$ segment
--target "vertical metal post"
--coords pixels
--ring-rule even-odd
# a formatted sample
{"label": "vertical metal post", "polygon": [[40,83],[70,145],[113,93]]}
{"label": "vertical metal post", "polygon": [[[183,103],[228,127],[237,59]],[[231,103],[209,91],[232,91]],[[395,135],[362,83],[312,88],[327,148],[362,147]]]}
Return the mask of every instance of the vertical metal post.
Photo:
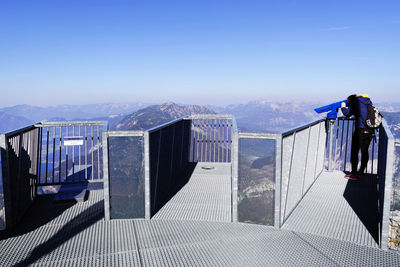
{"label": "vertical metal post", "polygon": [[89,180],[93,180],[94,178],[94,166],[95,168],[94,159],[94,155],[93,155],[94,150],[93,146],[94,144],[94,140],[93,133],[94,135],[93,126],[91,126],[91,150],[90,148],[91,152],[91,166],[92,164],[91,173],[91,179]]}
{"label": "vertical metal post", "polygon": [[[394,161],[395,145],[393,137],[390,132],[389,133],[385,132],[387,138],[386,145],[386,149],[384,157],[386,158],[386,162],[383,162],[383,167],[385,170],[385,176],[379,178],[384,180],[383,205],[384,206],[380,208],[383,209],[382,213],[383,215],[381,229],[381,248],[385,250],[389,249],[388,248],[388,235],[390,224],[390,208],[392,193],[392,182],[394,169]],[[390,131],[385,122],[385,131],[389,131]]]}
{"label": "vertical metal post", "polygon": [[[66,154],[66,164],[65,173],[66,171],[65,178],[65,182],[69,182],[67,181],[68,175],[68,160],[69,162],[68,153],[68,146],[65,146]],[[69,130],[67,125],[66,127],[66,136],[70,135],[69,134]]]}
{"label": "vertical metal post", "polygon": [[[145,173],[145,219],[150,219],[151,217],[151,210],[150,203],[151,199],[150,192],[150,135],[148,131],[147,131],[145,132],[144,133],[144,153]],[[104,131],[103,133],[103,145],[104,143]],[[103,163],[104,161],[104,151],[103,153]],[[107,148],[103,147],[103,151]]]}
{"label": "vertical metal post", "polygon": [[196,162],[200,162],[201,161],[200,154],[200,138],[201,130],[200,125],[200,121],[198,118],[197,123],[197,145],[196,158]]}
{"label": "vertical metal post", "polygon": [[87,127],[85,124],[85,180],[89,179],[88,178],[88,174],[87,169],[88,168],[87,161]]}
{"label": "vertical metal post", "polygon": [[108,159],[108,134],[105,130],[102,134],[103,134],[102,138],[103,148],[103,164],[104,184],[104,191],[103,189],[104,195],[104,210],[105,220],[110,220],[110,191],[109,180]]}
{"label": "vertical metal post", "polygon": [[101,179],[100,174],[100,146],[101,148],[100,141],[100,130],[98,125],[97,128],[97,162],[98,174],[97,179]]}
{"label": "vertical metal post", "polygon": [[289,165],[289,173],[288,177],[287,190],[285,202],[284,213],[284,220],[285,222],[287,204],[288,196],[289,196],[290,180],[292,171],[292,167],[294,152],[295,148],[296,136],[296,130],[293,134],[293,140],[291,157]]}
{"label": "vertical metal post", "polygon": [[302,197],[304,193],[304,189],[306,174],[308,160],[309,144],[310,138],[311,128],[309,125],[308,129],[308,133],[307,146],[305,162],[303,177],[302,194],[301,193]]}
{"label": "vertical metal post", "polygon": [[276,152],[275,157],[276,155],[275,164],[275,203],[274,222],[274,226],[278,228],[282,227],[281,226],[281,206],[282,198],[281,200],[282,192],[282,152],[283,154],[282,147],[282,141],[283,139],[281,134],[278,134],[276,140]]}
{"label": "vertical metal post", "polygon": [[[79,165],[78,163],[79,169],[80,170],[78,170],[80,174],[80,176],[81,176],[81,173],[80,173],[81,169],[81,146],[79,146],[78,157]],[[81,127],[79,124],[78,129],[78,133],[80,137],[81,135]],[[82,177],[78,177],[80,178]]]}
{"label": "vertical metal post", "polygon": [[217,133],[218,131],[217,148],[218,146],[217,150],[218,148],[217,153],[217,161],[215,162],[220,162],[220,153],[221,141],[220,143],[221,137],[220,133],[221,127],[221,121],[222,120],[218,119],[218,128],[216,129],[218,129]]}
{"label": "vertical metal post", "polygon": [[[157,195],[159,172],[160,166],[159,168],[160,159],[160,155],[162,135],[163,130],[161,129],[158,131],[160,132],[159,136],[159,140],[158,145],[159,143],[158,150],[157,165],[157,169],[155,177],[155,181],[154,184],[155,184],[154,188],[154,192],[150,192],[154,194],[154,199],[152,204],[153,204],[151,208],[151,212],[153,212],[156,208],[158,193]],[[153,215],[152,213],[151,215]]]}
{"label": "vertical metal post", "polygon": [[217,146],[216,141],[216,119],[213,119],[213,162],[217,162],[216,159],[216,150]]}
{"label": "vertical metal post", "polygon": [[233,147],[232,172],[232,179],[231,183],[232,189],[231,188],[232,194],[232,222],[238,222],[238,178],[239,166],[238,168],[239,160],[239,136],[238,132],[234,132],[233,135]]}
{"label": "vertical metal post", "polygon": [[39,130],[39,151],[38,160],[39,158],[38,163],[38,184],[42,183],[41,182],[41,163],[42,147],[42,129],[44,128],[40,127]]}
{"label": "vertical metal post", "polygon": [[346,137],[345,152],[344,167],[344,171],[346,171],[347,161],[347,156],[348,140],[349,130],[350,124],[350,120],[347,120],[347,130]]}
{"label": "vertical metal post", "polygon": [[320,141],[321,131],[321,127],[322,123],[319,123],[318,139],[317,144],[317,149],[315,161],[314,170],[313,181],[315,181],[317,174],[317,165],[319,153]]}
{"label": "vertical metal post", "polygon": [[[75,150],[75,146],[72,146],[72,179],[74,182],[75,178],[75,152],[74,154]],[[72,125],[72,136],[75,136],[75,127],[76,126]]]}
{"label": "vertical metal post", "polygon": [[375,143],[373,139],[372,142],[372,154],[371,159],[372,157],[371,162],[371,174],[375,173],[374,172],[374,168],[373,168],[374,166],[374,162],[373,164],[374,160],[374,143]]}
{"label": "vertical metal post", "polygon": [[60,136],[59,141],[60,139],[59,146],[59,181],[61,184],[61,180],[62,166],[62,160],[61,162],[62,158],[62,125],[60,128]]}
{"label": "vertical metal post", "polygon": [[334,125],[337,125],[336,128],[335,142],[334,151],[333,166],[333,170],[336,170],[337,157],[337,153],[338,137],[339,133],[340,121],[339,119],[336,119],[334,123]]}
{"label": "vertical metal post", "polygon": [[20,205],[20,185],[21,179],[22,173],[21,175],[22,167],[22,159],[23,139],[23,132],[21,132],[18,137],[19,137],[18,156],[18,168],[17,173],[16,186],[17,190],[14,190],[17,192],[14,192],[16,197],[15,200],[15,205],[16,209],[14,214],[15,222],[18,222],[20,213],[19,211]]}
{"label": "vertical metal post", "polygon": [[[48,158],[49,142],[49,129],[47,126],[46,129],[47,135],[46,140],[46,168],[45,179],[47,185],[48,182]],[[21,143],[20,145],[22,145]]]}
{"label": "vertical metal post", "polygon": [[52,183],[54,183],[55,171],[55,152],[56,154],[55,148],[56,132],[56,127],[54,127],[53,136],[53,149],[52,153],[53,157],[52,176]]}
{"label": "vertical metal post", "polygon": [[345,122],[343,118],[342,123],[342,128],[341,137],[340,152],[340,159],[342,156],[343,141],[343,135]]}
{"label": "vertical metal post", "polygon": [[221,139],[222,146],[222,158],[221,162],[225,162],[224,158],[225,150],[224,152],[225,148],[225,131],[224,133],[225,127],[225,122],[226,121],[222,120],[222,129],[221,127],[222,133],[222,141]]}
{"label": "vertical metal post", "polygon": [[333,127],[334,121],[330,120],[328,120],[329,134],[329,147],[328,154],[329,152],[328,159],[328,171],[331,172],[332,170],[332,156],[333,138]]}

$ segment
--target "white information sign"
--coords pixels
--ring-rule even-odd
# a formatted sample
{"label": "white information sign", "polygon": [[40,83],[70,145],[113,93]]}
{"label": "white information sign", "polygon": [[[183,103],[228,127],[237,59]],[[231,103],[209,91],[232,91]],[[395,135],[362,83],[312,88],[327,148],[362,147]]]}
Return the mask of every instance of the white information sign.
{"label": "white information sign", "polygon": [[68,137],[64,137],[64,146],[79,146],[83,145],[83,137],[81,136],[70,136]]}

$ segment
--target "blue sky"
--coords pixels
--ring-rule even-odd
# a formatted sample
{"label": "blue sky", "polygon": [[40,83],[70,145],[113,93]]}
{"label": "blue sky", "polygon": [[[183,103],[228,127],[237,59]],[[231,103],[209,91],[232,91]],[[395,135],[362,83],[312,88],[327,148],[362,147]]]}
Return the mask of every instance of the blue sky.
{"label": "blue sky", "polygon": [[2,0],[0,7],[0,107],[18,104],[43,105],[115,102],[151,102],[172,101],[197,104],[226,104],[258,99],[285,101],[337,101],[352,93],[367,93],[376,101],[400,101],[400,1],[255,1],[215,0],[187,1],[69,0],[30,1]]}

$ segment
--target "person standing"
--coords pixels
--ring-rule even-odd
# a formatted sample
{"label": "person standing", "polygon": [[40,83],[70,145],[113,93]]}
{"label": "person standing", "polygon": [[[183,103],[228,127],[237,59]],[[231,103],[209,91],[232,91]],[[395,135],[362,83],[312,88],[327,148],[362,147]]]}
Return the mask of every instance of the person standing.
{"label": "person standing", "polygon": [[[350,95],[347,99],[347,106],[345,102],[341,102],[341,109],[343,114],[347,117],[355,116],[355,130],[352,137],[351,156],[351,165],[352,169],[350,173],[345,176],[346,178],[354,180],[358,180],[363,177],[366,169],[369,158],[368,148],[372,139],[374,135],[374,131],[367,128],[364,122],[367,118],[368,114],[368,110],[367,105],[373,105],[368,95]],[[359,170],[357,170],[358,165],[359,161],[359,152],[361,149],[361,165]]]}

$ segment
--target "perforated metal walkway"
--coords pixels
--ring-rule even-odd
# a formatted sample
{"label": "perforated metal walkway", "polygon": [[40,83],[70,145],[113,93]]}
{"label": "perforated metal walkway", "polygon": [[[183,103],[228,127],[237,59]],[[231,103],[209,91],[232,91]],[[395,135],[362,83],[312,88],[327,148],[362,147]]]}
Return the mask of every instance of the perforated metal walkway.
{"label": "perforated metal walkway", "polygon": [[189,220],[231,222],[231,163],[203,163],[199,162],[196,166],[192,175],[189,181],[152,219],[166,219]]}
{"label": "perforated metal walkway", "polygon": [[52,204],[44,199],[29,211],[23,224],[10,236],[0,236],[0,266],[180,266],[379,266],[400,266],[400,254],[393,252],[310,234],[278,229],[265,226],[236,223],[214,222],[182,220],[123,220],[103,221],[103,210],[102,191],[92,191],[87,202],[75,204]]}
{"label": "perforated metal walkway", "polygon": [[319,235],[352,242],[373,247],[378,247],[378,208],[376,176],[371,175],[365,176],[362,180],[358,181],[348,180],[344,178],[345,174],[339,171],[333,172],[323,172],[297,207],[284,224],[283,228],[288,230]]}

